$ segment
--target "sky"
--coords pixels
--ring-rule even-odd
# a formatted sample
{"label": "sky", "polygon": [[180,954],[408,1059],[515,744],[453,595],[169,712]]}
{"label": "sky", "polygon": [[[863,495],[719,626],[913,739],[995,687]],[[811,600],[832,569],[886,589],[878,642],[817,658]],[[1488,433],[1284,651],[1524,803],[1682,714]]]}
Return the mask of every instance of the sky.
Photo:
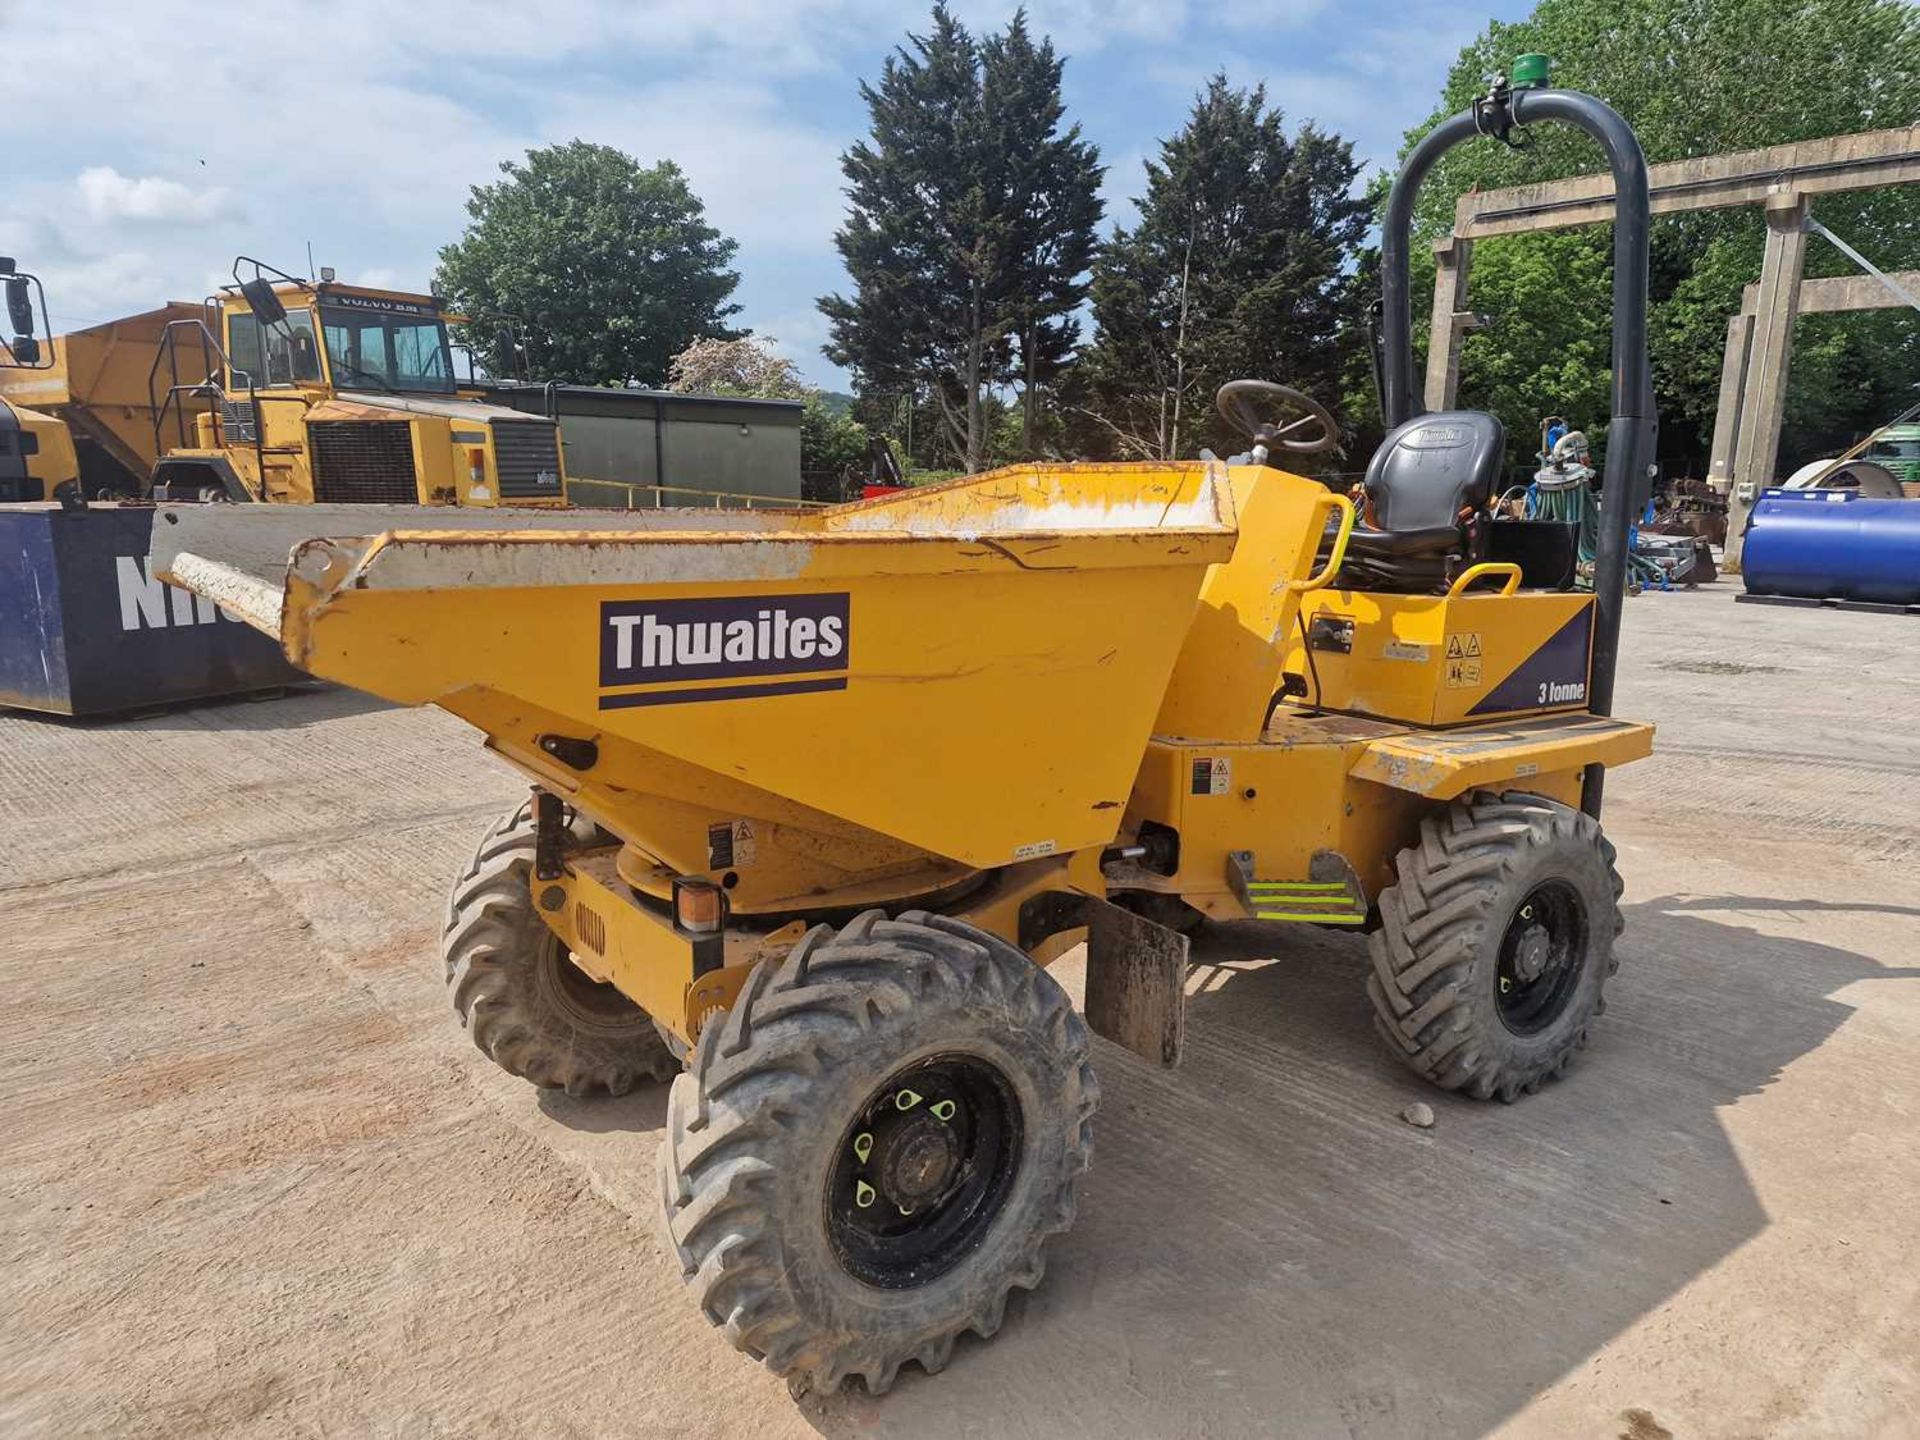
{"label": "sky", "polygon": [[[439,247],[460,235],[469,188],[530,147],[578,137],[682,166],[716,226],[739,241],[741,323],[774,340],[816,384],[842,388],[846,379],[820,355],[826,329],[813,301],[847,284],[831,239],[843,216],[839,154],[866,129],[858,86],[912,30],[925,30],[928,5],[862,0],[328,0],[195,0],[0,0],[0,52],[8,56],[10,204],[0,222],[0,250],[43,277],[56,332],[210,292],[242,253],[305,274],[308,250],[343,281],[426,290]],[[1237,85],[1262,81],[1291,124],[1310,119],[1351,139],[1363,161],[1390,167],[1404,131],[1430,111],[1454,55],[1492,18],[1515,19],[1531,6],[1412,0],[1034,0],[1029,19],[1064,52],[1067,111],[1102,152],[1109,224],[1129,218],[1144,159],[1177,128],[1206,77],[1223,68]],[[990,0],[958,0],[951,7],[972,30],[999,28],[1015,7]]]}

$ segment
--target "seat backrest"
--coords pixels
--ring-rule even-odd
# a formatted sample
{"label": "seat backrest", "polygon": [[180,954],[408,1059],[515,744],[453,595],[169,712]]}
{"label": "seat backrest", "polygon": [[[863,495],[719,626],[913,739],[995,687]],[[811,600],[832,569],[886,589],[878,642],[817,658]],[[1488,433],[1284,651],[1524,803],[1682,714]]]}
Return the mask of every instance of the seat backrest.
{"label": "seat backrest", "polygon": [[1478,509],[1487,505],[1500,472],[1504,451],[1504,428],[1495,417],[1480,412],[1452,411],[1419,415],[1390,431],[1370,462],[1364,484],[1377,526],[1386,531],[1415,530],[1454,525],[1462,508]]}

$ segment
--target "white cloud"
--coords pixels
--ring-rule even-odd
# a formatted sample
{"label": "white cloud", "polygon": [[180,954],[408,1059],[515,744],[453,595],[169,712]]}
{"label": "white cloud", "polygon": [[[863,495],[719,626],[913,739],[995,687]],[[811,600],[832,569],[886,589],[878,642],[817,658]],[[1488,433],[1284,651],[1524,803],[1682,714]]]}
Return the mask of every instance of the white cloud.
{"label": "white cloud", "polygon": [[230,193],[225,187],[215,186],[197,190],[179,182],[159,176],[128,177],[111,166],[94,166],[82,171],[75,182],[89,217],[98,222],[129,221],[200,224],[228,214]]}
{"label": "white cloud", "polygon": [[626,150],[647,165],[664,158],[676,161],[705,205],[709,222],[742,243],[743,252],[826,251],[843,217],[840,151],[851,137],[828,136],[781,113],[777,95],[767,87],[740,82],[685,81],[625,91],[578,95],[557,103],[543,120],[543,140],[563,141],[577,136]]}

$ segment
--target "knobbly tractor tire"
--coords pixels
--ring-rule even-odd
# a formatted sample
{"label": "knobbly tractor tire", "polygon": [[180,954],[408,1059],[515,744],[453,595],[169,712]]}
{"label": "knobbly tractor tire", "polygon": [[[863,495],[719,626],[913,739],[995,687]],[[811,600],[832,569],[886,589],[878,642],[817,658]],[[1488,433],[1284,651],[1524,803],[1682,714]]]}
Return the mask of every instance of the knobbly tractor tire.
{"label": "knobbly tractor tire", "polygon": [[524,805],[492,826],[452,887],[444,926],[442,952],[453,1004],[474,1043],[503,1069],[542,1087],[562,1089],[571,1096],[622,1095],[644,1080],[668,1080],[681,1069],[646,1012],[609,984],[598,983],[572,963],[562,942],[538,915],[530,888],[535,849],[535,827],[530,806]]}
{"label": "knobbly tractor tire", "polygon": [[1537,795],[1478,793],[1424,820],[1419,843],[1398,855],[1396,884],[1381,894],[1367,987],[1381,1033],[1408,1065],[1442,1089],[1509,1102],[1563,1073],[1604,1007],[1603,985],[1618,966],[1612,944],[1623,927],[1614,849],[1591,816]]}
{"label": "knobbly tractor tire", "polygon": [[945,1367],[960,1333],[995,1334],[1010,1290],[1041,1282],[1045,1240],[1073,1223],[1076,1183],[1091,1161],[1091,1118],[1099,1102],[1086,1029],[1060,986],[1015,947],[948,917],[913,911],[894,921],[875,909],[838,930],[816,926],[782,962],[759,967],[724,1020],[702,1036],[693,1068],[673,1083],[659,1163],[667,1235],[705,1314],[738,1347],[802,1390],[831,1391],[856,1374],[872,1394],[884,1393],[909,1359],[931,1374]]}

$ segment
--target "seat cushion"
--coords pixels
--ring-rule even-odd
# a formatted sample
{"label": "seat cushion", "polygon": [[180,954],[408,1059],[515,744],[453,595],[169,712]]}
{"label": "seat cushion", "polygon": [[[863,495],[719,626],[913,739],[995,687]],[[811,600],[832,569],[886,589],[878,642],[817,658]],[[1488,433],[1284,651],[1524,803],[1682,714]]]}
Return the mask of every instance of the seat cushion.
{"label": "seat cushion", "polygon": [[1357,527],[1350,534],[1347,552],[1349,557],[1362,556],[1400,557],[1418,555],[1445,555],[1459,549],[1463,543],[1461,528],[1455,524],[1430,528],[1388,531]]}

